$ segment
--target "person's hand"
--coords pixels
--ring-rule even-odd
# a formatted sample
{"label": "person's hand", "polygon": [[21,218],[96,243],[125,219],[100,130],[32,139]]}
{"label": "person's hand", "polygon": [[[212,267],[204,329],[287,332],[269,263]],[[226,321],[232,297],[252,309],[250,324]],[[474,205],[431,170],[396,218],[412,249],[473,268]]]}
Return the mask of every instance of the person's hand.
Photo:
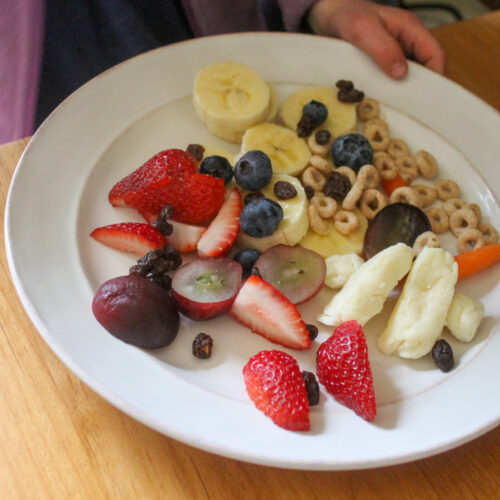
{"label": "person's hand", "polygon": [[308,21],[312,29],[318,34],[336,37],[347,41],[368,53],[385,72],[393,78],[402,78],[406,73],[408,68],[406,57],[412,58],[434,71],[444,73],[445,57],[444,51],[429,31],[415,15],[403,9],[395,8],[372,3],[366,0],[318,0],[311,8],[308,15]]}

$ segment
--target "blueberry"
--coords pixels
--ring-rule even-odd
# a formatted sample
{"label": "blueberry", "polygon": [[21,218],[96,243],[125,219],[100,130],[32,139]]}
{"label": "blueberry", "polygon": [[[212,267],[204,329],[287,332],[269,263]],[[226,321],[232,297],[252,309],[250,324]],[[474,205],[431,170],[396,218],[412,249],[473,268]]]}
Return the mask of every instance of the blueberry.
{"label": "blueberry", "polygon": [[326,106],[322,103],[316,100],[312,100],[304,106],[302,112],[303,115],[309,115],[312,119],[314,126],[316,127],[322,124],[326,119],[328,115],[328,110]]}
{"label": "blueberry", "polygon": [[337,167],[342,166],[348,166],[356,172],[365,164],[371,164],[373,160],[373,150],[368,140],[360,134],[354,133],[338,136],[333,143],[331,149],[332,160]]}
{"label": "blueberry", "polygon": [[268,156],[260,150],[251,150],[246,153],[240,158],[236,164],[234,174],[237,184],[245,189],[251,190],[253,191],[261,189],[269,183],[273,174],[271,162]]}
{"label": "blueberry", "polygon": [[242,231],[250,236],[259,238],[269,236],[275,231],[283,217],[283,211],[280,205],[276,202],[264,197],[251,200],[242,210],[240,217],[240,226]]}
{"label": "blueberry", "polygon": [[233,259],[241,265],[243,269],[243,276],[249,276],[252,271],[253,266],[256,261],[261,253],[254,249],[243,249],[234,255]]}
{"label": "blueberry", "polygon": [[231,165],[227,159],[223,156],[213,155],[214,156],[209,156],[203,159],[200,166],[200,173],[210,175],[214,177],[221,178],[224,180],[224,185],[227,185],[231,180],[233,176],[233,171]]}

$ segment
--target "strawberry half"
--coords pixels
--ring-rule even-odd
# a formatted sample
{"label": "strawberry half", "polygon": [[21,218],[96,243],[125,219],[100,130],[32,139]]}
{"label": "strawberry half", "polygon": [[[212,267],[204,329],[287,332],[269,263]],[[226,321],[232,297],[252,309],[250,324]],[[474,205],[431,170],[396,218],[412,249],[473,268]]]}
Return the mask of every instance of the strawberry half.
{"label": "strawberry half", "polygon": [[121,223],[100,227],[93,230],[90,236],[97,241],[117,250],[128,252],[132,252],[141,257],[151,250],[162,248],[165,244],[165,239],[163,234],[148,224],[142,223]]}
{"label": "strawberry half", "polygon": [[280,351],[275,350],[271,351],[261,351],[250,359],[243,369],[243,374],[248,395],[258,409],[273,420],[275,424],[288,430],[303,431],[310,431],[309,410],[309,405],[305,383],[297,362],[292,356]]}
{"label": "strawberry half", "polygon": [[203,234],[207,229],[206,227],[186,224],[171,220],[167,222],[172,225],[173,230],[171,235],[165,236],[165,243],[175,248],[182,253],[187,253],[192,252],[197,249],[197,245]]}
{"label": "strawberry half", "polygon": [[278,290],[258,276],[252,275],[245,282],[241,288],[230,310],[230,314],[239,322],[248,327],[254,332],[277,344],[295,349],[301,350],[310,348],[311,342],[306,325],[296,307]]}
{"label": "strawberry half", "polygon": [[211,223],[206,231],[200,239],[197,246],[199,255],[204,256],[213,257],[224,256],[228,254],[238,235],[240,227],[239,219],[242,208],[242,197],[237,187],[233,188],[226,199],[218,213]]}
{"label": "strawberry half", "polygon": [[335,329],[333,335],[319,347],[317,354],[317,373],[319,380],[338,401],[354,411],[358,415],[371,422],[376,416],[376,405],[371,368],[369,363],[366,339],[361,327],[356,321],[347,321]]}

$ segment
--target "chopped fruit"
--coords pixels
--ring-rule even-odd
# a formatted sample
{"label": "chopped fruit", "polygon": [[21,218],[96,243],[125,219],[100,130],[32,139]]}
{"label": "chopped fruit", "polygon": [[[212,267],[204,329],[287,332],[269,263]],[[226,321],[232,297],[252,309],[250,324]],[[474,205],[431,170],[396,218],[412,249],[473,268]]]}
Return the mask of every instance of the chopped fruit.
{"label": "chopped fruit", "polygon": [[92,309],[96,318],[105,329],[114,336],[127,343],[144,348],[159,348],[170,344],[176,337],[179,327],[179,314],[168,292],[150,281],[136,274],[109,279],[101,286],[94,297],[92,304]]}
{"label": "chopped fruit", "polygon": [[235,166],[234,175],[237,184],[245,189],[253,191],[261,189],[269,183],[272,177],[273,172],[271,162],[269,158],[264,152],[257,150],[252,150],[245,153],[237,162]]}
{"label": "chopped fruit", "polygon": [[260,257],[260,252],[254,249],[243,249],[236,253],[233,258],[238,262],[239,262],[242,267],[243,271],[243,277],[246,278],[252,273],[252,269],[256,261]]}
{"label": "chopped fruit", "polygon": [[170,181],[175,177],[186,177],[196,173],[196,166],[191,155],[179,149],[170,149],[158,153],[147,161],[140,167],[117,183],[111,190],[108,196],[110,203],[114,206],[132,206],[124,199],[128,196],[134,197],[134,193],[149,189],[153,186],[160,182]]}
{"label": "chopped fruit", "polygon": [[275,424],[287,430],[302,431],[310,430],[308,397],[304,380],[297,362],[293,357],[281,351],[274,350],[272,351],[261,351],[250,359],[243,369],[243,374],[247,392],[250,398],[254,403],[256,408],[272,419]]}
{"label": "chopped fruit", "polygon": [[458,265],[458,278],[461,279],[481,271],[500,261],[500,244],[497,243],[484,246],[455,256],[455,260]]}
{"label": "chopped fruit", "polygon": [[326,272],[325,260],[317,253],[299,246],[277,245],[264,252],[255,263],[261,277],[280,291],[294,304],[299,304],[309,300],[319,293],[324,283]]}
{"label": "chopped fruit", "polygon": [[199,333],[193,341],[192,348],[192,354],[196,357],[200,359],[208,359],[211,357],[213,346],[213,340],[210,335],[203,333]]}
{"label": "chopped fruit", "polygon": [[431,224],[426,214],[419,208],[410,204],[400,203],[394,203],[388,205],[378,213],[370,223],[364,235],[364,239],[363,254],[366,261],[374,255],[384,249],[398,243],[404,243],[412,248],[418,235],[427,231],[431,231]]}
{"label": "chopped fruit", "polygon": [[336,328],[332,336],[319,347],[317,354],[317,373],[319,380],[338,401],[354,411],[358,415],[371,422],[376,416],[376,406],[372,375],[365,336],[360,325],[355,321],[348,321]]}
{"label": "chopped fruit", "polygon": [[283,218],[284,212],[280,204],[266,197],[259,197],[252,200],[246,205],[243,208],[240,219],[241,228],[244,233],[255,238],[263,238],[272,235],[277,228]]}
{"label": "chopped fruit", "polygon": [[336,138],[333,143],[331,148],[332,160],[336,167],[347,166],[358,172],[361,167],[366,164],[372,164],[373,160],[373,150],[368,140],[363,135],[356,133],[349,133]]}
{"label": "chopped fruit", "polygon": [[388,197],[390,197],[393,192],[398,188],[403,187],[405,187],[407,184],[403,178],[400,174],[397,174],[393,179],[389,180],[382,180],[381,183]]}
{"label": "chopped fruit", "polygon": [[178,269],[173,276],[172,285],[172,294],[180,312],[192,319],[199,320],[208,319],[222,314],[230,309],[241,285],[242,270],[240,265],[232,259],[222,257],[218,258],[198,258]]}
{"label": "chopped fruit", "polygon": [[310,348],[311,342],[307,328],[296,307],[277,289],[257,275],[252,275],[245,282],[241,288],[230,310],[230,314],[238,321],[249,328],[254,332],[273,342],[283,346],[301,350]]}
{"label": "chopped fruit", "polygon": [[211,156],[206,156],[202,161],[200,167],[200,173],[205,174],[212,175],[213,177],[222,178],[226,186],[229,183],[233,177],[233,170],[227,158],[217,155],[213,155]]}
{"label": "chopped fruit", "polygon": [[216,257],[227,255],[234,243],[238,235],[240,227],[240,214],[242,210],[242,197],[237,187],[233,188],[224,202],[218,213],[200,239],[197,245],[198,252],[200,256]]}
{"label": "chopped fruit", "polygon": [[327,119],[328,115],[328,108],[321,102],[314,100],[312,100],[303,106],[302,115],[308,115],[311,117],[314,127],[316,127],[320,125]]}
{"label": "chopped fruit", "polygon": [[130,222],[128,223],[121,223],[109,225],[94,229],[90,235],[96,240],[114,249],[126,252],[132,252],[141,257],[151,250],[162,248],[165,244],[165,236],[156,229],[145,223],[136,223]]}
{"label": "chopped fruit", "polygon": [[164,237],[167,244],[175,248],[182,253],[187,253],[195,251],[198,243],[203,234],[208,229],[205,227],[181,223],[172,220],[168,223],[172,225],[173,230],[171,235]]}

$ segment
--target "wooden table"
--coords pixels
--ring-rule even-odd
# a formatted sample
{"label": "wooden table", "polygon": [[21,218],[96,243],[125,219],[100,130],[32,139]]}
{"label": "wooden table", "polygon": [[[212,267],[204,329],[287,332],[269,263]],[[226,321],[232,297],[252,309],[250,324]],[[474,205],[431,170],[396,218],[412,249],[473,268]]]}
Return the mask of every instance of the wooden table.
{"label": "wooden table", "polygon": [[[35,330],[23,309],[12,284],[2,245],[0,257],[0,374],[0,497],[6,499],[128,498],[213,499],[328,498],[385,499],[500,498],[500,427],[455,450],[413,463],[373,470],[341,472],[306,472],[284,470],[248,464],[206,453],[163,436],[126,416],[98,396],[70,372],[50,350]],[[438,28],[434,32],[448,52],[447,75],[500,110],[500,11],[473,20]],[[14,168],[28,140],[20,140],[0,147],[0,191],[2,211]]]}

